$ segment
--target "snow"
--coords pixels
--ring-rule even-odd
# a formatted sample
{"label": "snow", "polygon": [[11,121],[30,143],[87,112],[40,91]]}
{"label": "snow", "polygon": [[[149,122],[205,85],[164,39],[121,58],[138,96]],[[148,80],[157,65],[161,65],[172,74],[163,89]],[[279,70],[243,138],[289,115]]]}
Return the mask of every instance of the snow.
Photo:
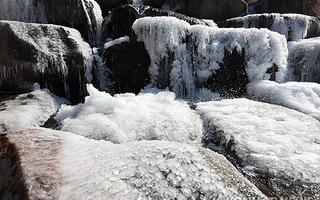
{"label": "snow", "polygon": [[92,140],[74,134],[44,129],[30,129],[9,134],[9,139],[24,153],[20,155],[25,178],[28,188],[34,188],[28,192],[31,199],[42,197],[42,199],[168,199],[225,199],[240,198],[267,199],[264,195],[235,169],[223,156],[200,147],[181,143],[164,141],[144,141],[121,144],[113,144],[109,142]]}
{"label": "snow", "polygon": [[256,173],[262,173],[262,176],[271,178],[275,177],[281,179],[279,187],[287,178],[292,181],[301,181],[305,183],[320,183],[320,173],[319,169],[320,163],[320,122],[309,116],[293,110],[279,106],[253,101],[246,99],[232,99],[215,102],[201,103],[197,104],[197,111],[202,117],[207,127],[206,138],[214,138],[218,143],[215,145],[229,149],[234,153],[244,173],[254,178]]}
{"label": "snow", "polygon": [[110,141],[114,143],[121,143],[138,140],[167,140],[200,143],[202,135],[202,122],[197,114],[189,108],[188,104],[179,100],[175,100],[175,95],[170,92],[161,92],[157,94],[152,94],[144,93],[139,95],[129,94],[120,94],[113,97],[106,92],[100,92],[91,85],[87,85],[87,89],[90,96],[86,97],[85,103],[74,106],[69,106],[63,105],[55,118],[62,123],[61,130],[81,135],[90,138]]}
{"label": "snow", "polygon": [[307,37],[310,24],[315,18],[314,17],[298,14],[280,14],[272,13],[270,14],[255,14],[249,15],[242,17],[234,18],[227,20],[227,24],[228,23],[239,20],[243,23],[241,27],[246,28],[267,28],[271,30],[279,33],[285,36],[288,40],[293,41],[303,39]]}
{"label": "snow", "polygon": [[258,82],[249,83],[247,87],[249,97],[262,101],[283,106],[296,110],[309,115],[319,120],[320,120],[320,85],[315,83],[293,82],[289,82],[280,84],[275,82],[269,81],[262,81]]}
{"label": "snow", "polygon": [[56,113],[62,103],[66,103],[66,100],[61,99],[50,93],[46,90],[38,89],[30,93],[17,96],[14,100],[10,100],[6,101],[0,103],[0,132],[14,130],[22,128],[33,127],[37,127],[43,125],[49,118],[52,114]]}
{"label": "snow", "polygon": [[113,46],[119,44],[126,42],[130,42],[128,41],[130,40],[128,36],[124,36],[126,37],[121,37],[114,40],[109,41],[104,44],[104,49],[108,49],[108,48]]}
{"label": "snow", "polygon": [[289,53],[288,67],[290,72],[289,81],[314,82],[320,83],[320,61],[319,63],[320,55],[319,57],[320,49],[320,37],[316,38],[306,39],[298,41],[288,43]]}
{"label": "snow", "polygon": [[276,75],[276,80],[280,82],[284,80],[286,75],[288,51],[285,37],[277,33],[264,29],[221,29],[199,25],[190,26],[187,22],[171,17],[145,17],[135,21],[133,28],[138,37],[138,41],[143,41],[151,59],[151,65],[149,69],[151,80],[151,86],[158,86],[167,81],[165,79],[161,73],[168,73],[170,83],[169,87],[179,96],[187,95],[192,97],[197,91],[197,87],[202,84],[209,78],[216,73],[222,63],[225,55],[225,51],[231,52],[235,50],[240,53],[245,52],[245,60],[247,64],[246,71],[250,81],[259,80],[270,79],[270,74],[267,73],[268,69],[277,66],[279,70]]}

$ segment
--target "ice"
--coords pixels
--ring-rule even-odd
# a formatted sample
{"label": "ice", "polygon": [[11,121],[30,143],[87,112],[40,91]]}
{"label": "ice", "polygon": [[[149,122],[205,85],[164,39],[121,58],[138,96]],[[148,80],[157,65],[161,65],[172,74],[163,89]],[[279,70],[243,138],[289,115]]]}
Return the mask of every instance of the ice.
{"label": "ice", "polygon": [[320,49],[320,37],[315,38],[307,39],[288,43],[289,55],[288,66],[290,74],[288,78],[289,81],[313,82],[320,82],[320,55],[319,57]]}
{"label": "ice", "polygon": [[27,188],[34,188],[28,191],[31,199],[42,197],[42,199],[129,199],[224,199],[242,198],[265,199],[267,198],[251,183],[240,174],[223,156],[199,146],[195,146],[182,143],[165,141],[143,141],[120,144],[113,144],[109,142],[92,140],[74,134],[44,129],[30,129],[8,134],[9,140],[25,153],[20,155]]}
{"label": "ice", "polygon": [[232,25],[235,21],[238,26],[241,22],[241,27],[246,28],[267,28],[271,30],[279,33],[285,36],[288,40],[293,41],[302,39],[307,38],[311,23],[316,19],[315,17],[298,14],[280,14],[272,13],[270,14],[254,14],[242,17],[234,18],[227,20],[226,23]]}
{"label": "ice", "polygon": [[[315,190],[315,194],[319,194],[320,174],[319,168],[320,166],[320,122],[309,116],[287,108],[270,104],[253,101],[246,99],[232,99],[219,101],[197,104],[197,111],[202,117],[207,128],[206,136],[216,142],[215,144],[228,150],[242,169],[243,173],[259,182],[259,176],[268,178],[264,183],[271,181],[279,182],[267,187],[280,187],[278,191],[285,190],[289,190],[289,195],[299,195],[297,191],[299,187],[305,187],[306,190]],[[287,182],[291,187],[284,186]],[[315,187],[310,187],[313,183]],[[300,191],[302,195],[303,189]]]}
{"label": "ice", "polygon": [[199,116],[195,112],[189,108],[188,104],[179,100],[175,100],[175,95],[170,92],[162,92],[155,94],[144,93],[139,95],[129,94],[120,94],[113,97],[106,93],[100,92],[91,85],[87,85],[87,89],[90,96],[86,97],[85,103],[74,106],[69,106],[63,105],[55,118],[63,123],[61,130],[70,132],[84,136],[89,138],[106,140],[115,143],[121,143],[138,140],[168,140],[188,142],[195,142],[200,143],[202,132],[202,123]]}
{"label": "ice", "polygon": [[289,82],[280,84],[275,82],[269,81],[262,81],[258,82],[249,83],[247,87],[248,91],[248,95],[252,98],[262,101],[283,106],[296,110],[309,115],[319,120],[320,120],[320,85],[315,83],[299,82]]}
{"label": "ice", "polygon": [[31,127],[37,127],[42,125],[48,120],[50,116],[56,113],[62,103],[66,103],[67,101],[57,97],[45,90],[38,89],[30,93],[17,96],[14,100],[10,100],[6,101],[0,103],[0,132],[4,131],[4,132],[17,129]]}
{"label": "ice", "polygon": [[156,86],[163,85],[167,76],[169,76],[169,87],[179,96],[194,96],[197,91],[199,85],[201,85],[219,70],[225,56],[225,52],[233,52],[235,49],[239,54],[244,53],[246,65],[246,71],[250,81],[270,79],[269,69],[277,66],[278,70],[275,78],[277,82],[282,82],[285,78],[287,67],[287,63],[288,51],[285,37],[277,33],[264,29],[222,29],[198,25],[190,25],[186,22],[173,17],[145,17],[135,21],[133,28],[138,37],[138,41],[143,41],[151,59],[151,64],[149,71],[151,78],[151,86]]}
{"label": "ice", "polygon": [[121,37],[114,40],[109,41],[104,44],[104,49],[108,49],[108,48],[113,46],[119,44],[126,42],[129,42],[129,37],[127,36],[123,37]]}

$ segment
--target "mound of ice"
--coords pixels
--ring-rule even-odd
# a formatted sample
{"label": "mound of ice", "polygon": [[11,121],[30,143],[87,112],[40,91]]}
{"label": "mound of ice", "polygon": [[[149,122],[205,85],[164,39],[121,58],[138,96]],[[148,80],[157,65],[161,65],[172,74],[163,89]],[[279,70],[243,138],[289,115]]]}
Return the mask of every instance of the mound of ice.
{"label": "mound of ice", "polygon": [[277,67],[278,71],[275,78],[279,82],[283,81],[286,73],[288,51],[286,40],[282,35],[265,29],[261,30],[255,29],[221,29],[199,25],[190,25],[186,22],[173,17],[145,17],[135,21],[133,28],[138,37],[138,40],[144,43],[151,59],[151,65],[149,71],[151,79],[151,85],[164,88],[169,86],[178,96],[194,96],[199,85],[203,85],[211,76],[217,73],[224,61],[225,53],[231,53],[235,51],[240,54],[244,54],[244,59],[246,64],[245,69],[248,77],[250,81],[257,80],[271,79],[268,71],[272,68]]}
{"label": "mound of ice", "polygon": [[255,182],[265,191],[267,195],[299,197],[306,197],[314,195],[319,198],[320,186],[320,173],[319,169],[320,165],[320,122],[309,116],[293,110],[279,106],[243,99],[232,99],[198,104],[197,110],[205,122],[206,130],[206,140],[209,146],[216,148],[224,148],[229,156],[234,158],[244,174]]}
{"label": "mound of ice", "polygon": [[36,90],[30,93],[17,96],[14,100],[10,100],[6,101],[0,103],[0,132],[5,131],[20,129],[20,128],[37,127],[43,125],[50,117],[52,114],[56,113],[62,103],[66,103],[66,100],[61,99],[50,93],[46,90]]}
{"label": "mound of ice", "polygon": [[121,143],[138,140],[168,140],[188,142],[189,141],[200,141],[202,136],[202,122],[199,117],[194,111],[190,109],[187,103],[175,99],[175,94],[168,92],[161,92],[157,94],[150,94],[146,93],[136,96],[133,94],[121,94],[114,97],[106,93],[97,91],[91,84],[86,87],[90,96],[86,97],[85,103],[74,106],[69,106],[63,105],[59,111],[56,117],[62,124],[61,130],[70,132],[91,138],[107,140],[116,143]]}
{"label": "mound of ice", "polygon": [[313,82],[320,83],[320,37],[315,38],[306,39],[294,42],[288,42],[289,55],[288,64],[288,69],[291,75],[288,77],[289,81]]}
{"label": "mound of ice", "polygon": [[309,115],[319,120],[320,120],[320,85],[315,83],[291,82],[284,83],[280,84],[275,82],[269,81],[262,81],[258,82],[255,82],[248,84],[247,89],[249,96],[258,100],[287,107],[301,112]]}
{"label": "mound of ice", "polygon": [[223,199],[242,198],[265,199],[266,197],[251,183],[240,174],[223,156],[200,147],[176,142],[156,141],[144,141],[121,144],[113,144],[109,142],[93,140],[67,133],[45,129],[30,129],[10,134],[9,139],[18,149],[23,151],[20,157],[27,187],[33,189],[28,191],[31,199],[45,197],[44,199],[163,199]]}
{"label": "mound of ice", "polygon": [[243,17],[239,17],[226,20],[222,26],[224,27],[228,27],[259,28],[267,28],[271,30],[279,33],[283,35],[290,41],[294,41],[310,37],[320,36],[319,27],[320,21],[315,17],[298,14],[280,14],[272,13],[270,14],[256,14],[248,15]]}

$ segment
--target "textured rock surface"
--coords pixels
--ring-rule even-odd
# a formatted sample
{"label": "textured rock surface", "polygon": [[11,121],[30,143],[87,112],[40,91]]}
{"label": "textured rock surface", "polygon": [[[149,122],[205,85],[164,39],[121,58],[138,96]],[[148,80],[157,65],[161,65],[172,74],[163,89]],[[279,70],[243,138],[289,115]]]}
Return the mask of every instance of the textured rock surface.
{"label": "textured rock surface", "polygon": [[[17,174],[13,177],[0,173],[1,177],[5,176],[11,182],[23,179],[22,195],[26,191],[30,199],[40,198],[45,199],[140,199],[173,199],[178,198],[182,199],[193,198],[207,199],[246,198],[266,198],[263,194],[237,171],[223,156],[199,147],[175,142],[155,141],[134,142],[125,144],[115,145],[108,142],[90,140],[73,134],[43,129],[29,129],[11,133],[5,138],[1,137],[1,153],[8,145],[15,145],[11,150],[16,155],[5,154],[18,167],[23,170],[23,175]],[[1,157],[0,166],[4,166],[3,170],[12,170],[12,165],[5,165],[8,160]],[[2,196],[8,195],[12,190],[5,188],[1,188]]]}
{"label": "textured rock surface", "polygon": [[247,8],[245,1],[239,0],[144,0],[145,5],[172,10],[194,17],[199,18],[203,18],[217,20],[217,21],[227,19],[233,17],[239,16],[245,13]]}
{"label": "textured rock surface", "polygon": [[256,15],[249,15],[247,16],[229,19],[224,22],[219,23],[219,26],[228,28],[232,27],[237,28],[267,28],[270,30],[277,32],[286,36],[289,41],[302,39],[320,36],[320,21],[318,18],[304,15],[292,14],[258,14]]}
{"label": "textured rock surface", "polygon": [[3,40],[0,44],[0,91],[9,92],[14,92],[18,91],[23,92],[30,90],[34,82],[39,82],[42,87],[45,87],[59,96],[66,97],[75,102],[79,101],[85,94],[85,80],[84,73],[86,69],[86,61],[89,56],[91,50],[88,44],[83,41],[79,32],[73,29],[60,26],[50,25],[44,25],[18,22],[0,21],[0,36]]}
{"label": "textured rock surface", "polygon": [[70,27],[77,29],[88,42],[93,45],[97,43],[98,38],[99,26],[101,26],[102,20],[101,11],[97,3],[93,0],[67,0],[69,1],[62,0],[17,0],[11,1],[5,0],[1,0],[0,15],[0,20],[10,20],[26,22],[37,23],[55,24]]}
{"label": "textured rock surface", "polygon": [[235,99],[231,100],[224,100],[217,102],[199,103],[197,109],[205,122],[205,126],[207,131],[205,142],[210,148],[220,151],[229,157],[230,159],[242,172],[246,176],[268,196],[272,197],[297,198],[307,198],[316,199],[320,197],[320,179],[318,167],[320,163],[320,137],[319,133],[320,129],[320,123],[311,117],[296,111],[279,106],[242,99]]}

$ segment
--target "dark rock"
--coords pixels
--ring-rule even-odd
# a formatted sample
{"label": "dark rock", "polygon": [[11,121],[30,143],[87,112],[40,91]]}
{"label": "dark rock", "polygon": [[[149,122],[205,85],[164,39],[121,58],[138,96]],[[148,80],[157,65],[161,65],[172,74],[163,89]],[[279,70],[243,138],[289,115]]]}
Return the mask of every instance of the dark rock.
{"label": "dark rock", "polygon": [[239,27],[248,28],[265,28],[279,33],[285,35],[288,41],[304,39],[305,38],[310,38],[320,36],[320,20],[319,18],[303,15],[281,14],[262,14],[258,15],[251,15],[229,19],[223,22],[218,23],[219,27],[234,28],[241,28]]}
{"label": "dark rock", "polygon": [[113,9],[111,13],[105,20],[103,24],[103,31],[102,40],[105,41],[105,39],[110,38],[114,39],[125,36],[131,36],[131,38],[135,38],[132,26],[135,20],[143,17],[166,16],[172,16],[185,21],[192,25],[196,24],[209,25],[205,21],[170,11],[153,8],[149,6],[143,6],[125,5]]}
{"label": "dark rock", "polygon": [[117,93],[124,93],[129,92],[134,93],[138,93],[148,84],[150,80],[148,71],[150,63],[150,59],[146,51],[143,43],[139,42],[125,42],[123,43],[114,45],[106,49],[105,50],[103,56],[106,66],[110,72],[109,78],[112,83],[111,90],[110,92],[114,94]]}
{"label": "dark rock", "polygon": [[242,0],[144,0],[144,4],[159,8],[171,10],[190,16],[198,18],[212,19],[217,21],[239,16],[245,13],[247,9],[247,3]]}
{"label": "dark rock", "polygon": [[112,10],[114,8],[128,3],[128,0],[96,0],[97,2],[100,6],[104,17],[108,15],[108,12]]}
{"label": "dark rock", "polygon": [[54,24],[70,27],[77,29],[82,35],[86,41],[93,45],[96,45],[98,39],[96,34],[99,28],[98,27],[102,20],[102,15],[100,20],[99,13],[97,13],[100,9],[97,3],[92,0],[67,0],[69,1],[61,0],[16,0],[9,3],[4,3],[0,8],[0,20],[8,20],[37,23]]}
{"label": "dark rock", "polygon": [[84,75],[85,67],[85,62],[90,52],[90,46],[82,40],[79,32],[75,30],[59,26],[49,25],[30,24],[26,23],[18,22],[0,21],[0,35],[1,39],[0,48],[0,64],[1,68],[0,79],[0,91],[5,92],[29,92],[32,88],[33,83],[37,82],[43,87],[45,87],[59,96],[65,97],[69,99],[73,102],[79,102],[85,94],[85,79]]}

